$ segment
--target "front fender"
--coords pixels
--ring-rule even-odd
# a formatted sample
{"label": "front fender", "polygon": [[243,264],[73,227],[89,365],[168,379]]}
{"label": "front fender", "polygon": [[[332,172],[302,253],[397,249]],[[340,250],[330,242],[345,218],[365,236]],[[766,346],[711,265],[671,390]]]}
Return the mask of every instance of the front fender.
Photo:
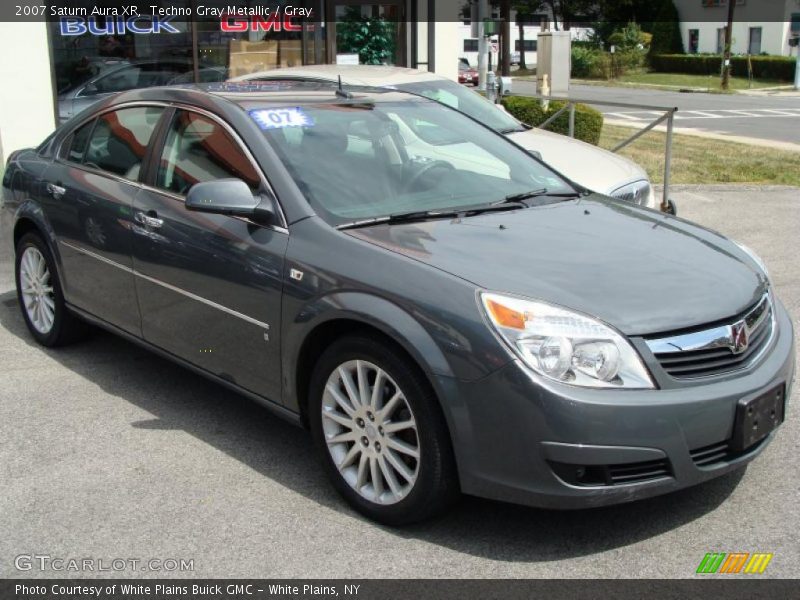
{"label": "front fender", "polygon": [[284,404],[288,409],[300,412],[300,399],[298,395],[296,374],[301,353],[305,343],[318,328],[337,320],[355,321],[377,329],[403,347],[422,369],[438,394],[437,376],[454,377],[453,371],[444,353],[420,322],[404,309],[389,300],[369,293],[354,291],[341,291],[314,298],[292,314],[285,314],[282,331],[283,347],[283,376]]}

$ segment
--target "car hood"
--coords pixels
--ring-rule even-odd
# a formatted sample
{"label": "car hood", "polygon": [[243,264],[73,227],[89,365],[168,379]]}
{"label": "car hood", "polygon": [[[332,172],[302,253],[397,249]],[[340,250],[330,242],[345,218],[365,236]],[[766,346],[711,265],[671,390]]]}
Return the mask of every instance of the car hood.
{"label": "car hood", "polygon": [[585,198],[519,210],[463,218],[391,225],[385,224],[350,230],[346,233],[475,283],[479,288],[542,300],[595,316],[628,335],[660,333],[712,323],[738,315],[756,302],[766,290],[767,280],[742,249],[722,236],[687,221],[595,194]]}
{"label": "car hood", "polygon": [[632,161],[603,149],[567,136],[534,128],[526,131],[509,134],[509,138],[526,149],[538,152],[544,162],[585,188],[605,194],[609,194],[620,187],[629,183],[647,178],[646,172]]}

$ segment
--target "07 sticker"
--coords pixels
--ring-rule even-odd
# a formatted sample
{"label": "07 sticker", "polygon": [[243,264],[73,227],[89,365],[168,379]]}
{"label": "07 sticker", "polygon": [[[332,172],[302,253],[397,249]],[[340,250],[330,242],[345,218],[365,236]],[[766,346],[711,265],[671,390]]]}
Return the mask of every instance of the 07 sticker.
{"label": "07 sticker", "polygon": [[249,111],[251,118],[253,118],[260,128],[265,130],[289,127],[311,127],[315,124],[313,118],[299,107],[293,108],[258,109]]}

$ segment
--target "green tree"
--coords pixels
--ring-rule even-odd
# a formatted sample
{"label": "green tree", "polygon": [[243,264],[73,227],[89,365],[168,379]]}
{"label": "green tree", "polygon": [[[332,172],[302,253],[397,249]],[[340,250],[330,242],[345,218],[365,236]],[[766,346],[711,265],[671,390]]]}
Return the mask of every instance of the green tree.
{"label": "green tree", "polygon": [[381,17],[368,17],[361,14],[359,7],[351,6],[347,10],[342,20],[336,23],[336,37],[337,53],[358,53],[361,64],[376,65],[394,62],[396,51],[396,24]]}
{"label": "green tree", "polygon": [[525,49],[524,22],[531,18],[531,15],[541,10],[544,3],[543,0],[517,0],[512,3],[512,7],[516,12],[516,19],[518,27],[518,34],[520,51],[519,66],[520,69],[527,69],[525,54]]}
{"label": "green tree", "polygon": [[679,14],[672,0],[662,0],[660,9],[653,25],[652,35],[653,35],[650,47],[650,55],[661,54],[684,54],[684,48],[679,25]]}

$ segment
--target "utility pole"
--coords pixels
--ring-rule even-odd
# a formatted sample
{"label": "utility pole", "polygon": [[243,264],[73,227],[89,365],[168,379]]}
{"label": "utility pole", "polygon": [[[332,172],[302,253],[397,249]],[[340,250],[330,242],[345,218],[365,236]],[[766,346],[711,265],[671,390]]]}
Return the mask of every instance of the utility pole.
{"label": "utility pole", "polygon": [[725,31],[724,44],[723,65],[722,80],[721,85],[722,89],[727,91],[729,89],[730,79],[730,71],[731,67],[730,63],[732,36],[732,30],[736,0],[728,0],[728,9],[727,26]]}
{"label": "utility pole", "polygon": [[478,62],[479,82],[478,89],[485,92],[486,88],[488,65],[488,43],[485,33],[485,20],[489,14],[488,0],[477,0],[476,4],[477,14],[472,17],[477,20],[478,54]]}
{"label": "utility pole", "polygon": [[500,5],[501,29],[501,75],[505,77],[510,76],[510,51],[511,47],[510,42],[510,22],[511,0],[502,0]]}

